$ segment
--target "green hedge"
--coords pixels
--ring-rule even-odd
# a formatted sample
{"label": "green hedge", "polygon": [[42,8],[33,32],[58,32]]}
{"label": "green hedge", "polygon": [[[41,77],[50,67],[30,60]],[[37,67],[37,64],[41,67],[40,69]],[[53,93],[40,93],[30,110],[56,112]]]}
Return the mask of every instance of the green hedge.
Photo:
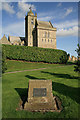
{"label": "green hedge", "polygon": [[5,50],[3,50],[2,53],[2,73],[4,73],[7,69],[6,57]]}
{"label": "green hedge", "polygon": [[22,60],[35,62],[39,62],[54,63],[66,63],[68,59],[67,54],[65,51],[61,50],[53,49],[43,48],[33,47],[23,46],[9,45],[4,45],[3,44],[2,49],[5,50],[7,59]]}

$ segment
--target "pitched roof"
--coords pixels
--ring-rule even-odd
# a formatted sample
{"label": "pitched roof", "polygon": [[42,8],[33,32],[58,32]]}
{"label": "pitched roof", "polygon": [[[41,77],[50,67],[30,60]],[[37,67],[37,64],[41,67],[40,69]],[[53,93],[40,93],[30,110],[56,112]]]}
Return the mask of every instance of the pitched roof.
{"label": "pitched roof", "polygon": [[7,44],[11,45],[11,44],[8,40],[5,35],[1,38],[0,43],[1,44]]}
{"label": "pitched roof", "polygon": [[53,28],[53,27],[50,21],[48,22],[44,21],[40,21],[38,20],[37,22],[38,26],[45,27]]}
{"label": "pitched roof", "polygon": [[26,38],[22,37],[10,36],[8,37],[10,38],[8,38],[11,43],[12,43],[16,42],[21,43],[21,41],[22,41]]}
{"label": "pitched roof", "polygon": [[43,27],[45,27],[52,28],[51,24],[49,22],[41,21],[37,21],[38,26]]}
{"label": "pitched roof", "polygon": [[55,29],[49,20],[49,22],[43,21],[39,21],[38,19],[37,24],[38,29],[39,28],[43,28],[48,29],[56,30],[56,27]]}

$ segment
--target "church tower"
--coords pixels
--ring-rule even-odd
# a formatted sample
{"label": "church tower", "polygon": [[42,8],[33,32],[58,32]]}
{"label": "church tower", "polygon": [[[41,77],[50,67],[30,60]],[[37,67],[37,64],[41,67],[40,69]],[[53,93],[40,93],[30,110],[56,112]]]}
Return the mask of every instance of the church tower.
{"label": "church tower", "polygon": [[28,46],[33,46],[33,31],[35,27],[37,19],[37,14],[34,15],[34,14],[31,9],[31,8],[30,6],[30,10],[27,14],[27,16],[25,16],[25,44]]}

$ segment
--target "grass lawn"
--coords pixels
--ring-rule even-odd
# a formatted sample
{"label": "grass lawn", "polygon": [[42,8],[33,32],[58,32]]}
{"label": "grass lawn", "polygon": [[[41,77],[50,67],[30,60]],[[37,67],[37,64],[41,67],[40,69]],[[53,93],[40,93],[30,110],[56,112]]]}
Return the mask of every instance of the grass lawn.
{"label": "grass lawn", "polygon": [[[8,69],[5,74],[3,74],[2,79],[2,114],[3,118],[79,118],[79,110],[78,108],[80,107],[79,94],[80,87],[79,85],[80,81],[78,78],[77,73],[74,72],[74,65],[66,65],[54,64],[36,63],[31,63],[19,61],[11,61],[7,60]],[[28,87],[29,78],[30,79],[48,79],[52,80],[53,95],[56,96],[57,96],[61,99],[62,103],[63,109],[60,113],[54,112],[55,113],[48,112],[44,113],[34,112],[22,111],[16,111],[16,107],[17,109],[19,106],[19,101],[22,95],[26,94],[26,90]],[[37,68],[47,68],[45,69],[33,71],[29,71],[13,73],[7,73],[7,72],[12,71],[27,70],[34,69]]]}
{"label": "grass lawn", "polygon": [[[32,62],[19,61],[11,60],[12,61],[7,60],[7,71],[6,72],[18,71],[23,70],[37,69],[40,68],[53,67],[57,66],[59,65],[54,64],[56,65],[52,66],[52,64],[42,63],[41,63],[36,62],[38,63],[35,62],[30,63]],[[47,64],[47,65],[46,66],[46,64]],[[60,66],[61,66],[61,65],[60,64]]]}

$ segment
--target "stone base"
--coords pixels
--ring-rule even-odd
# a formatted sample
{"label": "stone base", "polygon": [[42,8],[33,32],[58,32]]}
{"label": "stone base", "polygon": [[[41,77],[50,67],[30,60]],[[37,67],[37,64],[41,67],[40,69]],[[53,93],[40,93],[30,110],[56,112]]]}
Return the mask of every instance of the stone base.
{"label": "stone base", "polygon": [[48,111],[53,112],[60,112],[62,110],[61,101],[58,99],[59,98],[54,96],[53,98],[53,102],[51,103],[31,103],[25,102],[24,107],[23,104],[20,100],[20,105],[19,109],[16,110],[24,110],[34,112],[50,112]]}
{"label": "stone base", "polygon": [[[61,103],[60,101],[57,97],[53,96],[52,89],[52,81],[50,80],[29,80],[29,85],[28,90],[27,92],[26,90],[26,95],[22,97],[24,97],[24,99],[21,99],[24,101],[21,101],[20,108],[20,110],[24,110],[37,112],[46,112],[50,111],[53,112],[55,111],[60,112],[62,110]],[[28,95],[27,94],[28,91]],[[27,99],[26,97],[27,95]]]}

